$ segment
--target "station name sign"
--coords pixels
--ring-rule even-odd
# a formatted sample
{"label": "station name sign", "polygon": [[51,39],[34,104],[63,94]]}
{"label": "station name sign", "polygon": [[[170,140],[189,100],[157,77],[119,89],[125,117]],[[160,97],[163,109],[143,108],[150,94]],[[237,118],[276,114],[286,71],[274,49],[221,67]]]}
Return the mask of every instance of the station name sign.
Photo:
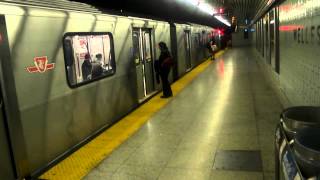
{"label": "station name sign", "polygon": [[302,44],[316,44],[320,45],[320,25],[317,26],[313,25],[311,26],[299,26],[293,30],[293,33],[294,39],[297,43]]}

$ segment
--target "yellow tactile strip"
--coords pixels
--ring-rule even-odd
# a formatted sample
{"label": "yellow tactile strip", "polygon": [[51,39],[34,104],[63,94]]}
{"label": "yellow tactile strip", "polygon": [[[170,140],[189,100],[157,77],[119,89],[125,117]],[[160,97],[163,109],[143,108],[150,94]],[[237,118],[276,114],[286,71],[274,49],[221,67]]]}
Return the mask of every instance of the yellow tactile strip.
{"label": "yellow tactile strip", "polygon": [[[77,180],[82,178],[86,175],[113,151],[139,129],[143,125],[149,120],[152,115],[163,107],[169,102],[171,98],[167,99],[160,99],[161,93],[160,93],[144,104],[135,110],[98,136],[62,161],[40,176],[41,179],[59,180],[64,179]],[[208,60],[201,64],[177,81],[172,85],[173,95],[177,94],[192,81],[195,77],[206,69],[210,65],[212,61]],[[217,58],[222,55],[225,51],[220,51],[216,55]]]}

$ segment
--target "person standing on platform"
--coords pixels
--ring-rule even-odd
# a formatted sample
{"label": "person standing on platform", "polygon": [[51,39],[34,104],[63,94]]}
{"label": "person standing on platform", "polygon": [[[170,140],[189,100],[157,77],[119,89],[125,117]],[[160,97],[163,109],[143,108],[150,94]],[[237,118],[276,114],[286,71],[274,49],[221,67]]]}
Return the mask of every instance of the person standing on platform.
{"label": "person standing on platform", "polygon": [[172,92],[168,78],[169,73],[172,65],[173,65],[173,60],[171,56],[167,46],[164,42],[160,42],[158,45],[161,52],[161,53],[158,60],[158,71],[160,74],[162,85],[163,92],[163,96],[160,97],[163,98],[167,98],[172,96],[173,95]]}
{"label": "person standing on platform", "polygon": [[212,55],[211,58],[211,60],[215,60],[215,53],[216,53],[218,49],[215,43],[216,42],[212,40],[210,43]]}

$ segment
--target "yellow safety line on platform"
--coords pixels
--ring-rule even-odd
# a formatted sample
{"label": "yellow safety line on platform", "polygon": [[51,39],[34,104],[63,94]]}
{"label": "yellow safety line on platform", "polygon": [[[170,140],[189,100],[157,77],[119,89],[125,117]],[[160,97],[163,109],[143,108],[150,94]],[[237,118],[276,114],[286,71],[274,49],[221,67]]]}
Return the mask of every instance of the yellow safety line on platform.
{"label": "yellow safety line on platform", "polygon": [[[152,115],[163,107],[169,102],[171,98],[167,99],[160,99],[160,93],[119,121],[111,127],[62,161],[40,176],[41,179],[60,180],[77,180],[82,178],[86,175],[113,151],[132,135],[149,120]],[[211,64],[212,61],[207,60],[195,68],[180,79],[171,85],[174,96],[176,95]],[[225,51],[220,51],[216,55],[217,58],[222,55]]]}

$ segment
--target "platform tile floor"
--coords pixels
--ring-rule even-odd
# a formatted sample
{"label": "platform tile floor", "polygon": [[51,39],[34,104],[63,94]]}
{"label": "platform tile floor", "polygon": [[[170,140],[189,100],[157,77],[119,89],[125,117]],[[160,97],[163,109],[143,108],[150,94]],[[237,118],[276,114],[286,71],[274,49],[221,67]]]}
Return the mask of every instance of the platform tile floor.
{"label": "platform tile floor", "polygon": [[[94,180],[106,179],[115,180],[139,180],[143,179],[150,180],[156,179],[161,180],[200,180],[204,179],[221,180],[274,180],[274,131],[283,107],[275,94],[264,78],[251,49],[245,48],[228,50],[225,55],[215,61],[180,93],[174,96],[171,102],[153,116],[142,128],[119,147],[83,179]],[[246,156],[251,160],[245,160]],[[231,156],[230,152],[235,152]]]}

